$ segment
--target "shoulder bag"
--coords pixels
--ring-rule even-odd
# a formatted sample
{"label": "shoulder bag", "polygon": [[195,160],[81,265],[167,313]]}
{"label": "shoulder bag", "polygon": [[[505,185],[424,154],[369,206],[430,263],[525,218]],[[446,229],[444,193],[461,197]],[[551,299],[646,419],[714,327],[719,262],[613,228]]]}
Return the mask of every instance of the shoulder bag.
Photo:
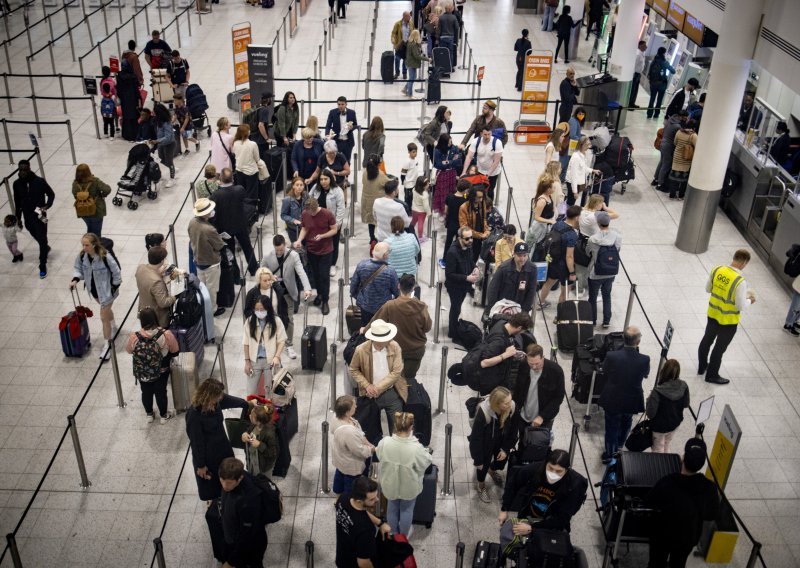
{"label": "shoulder bag", "polygon": [[[352,296],[351,298],[351,305],[346,308],[346,318],[348,325],[348,329],[351,334],[356,330],[350,329],[356,320],[360,325],[361,309],[359,306],[352,303]],[[383,264],[370,275],[361,285],[357,293],[357,296],[368,286],[387,265]]]}
{"label": "shoulder bag", "polygon": [[652,447],[652,432],[649,419],[641,419],[645,416],[643,413],[639,422],[633,428],[625,443],[625,447],[630,451],[638,452],[642,452],[651,447]]}
{"label": "shoulder bag", "polygon": [[220,132],[218,132],[218,136],[222,147],[228,156],[231,163],[231,170],[235,172],[236,163],[236,159],[234,154],[225,144]]}

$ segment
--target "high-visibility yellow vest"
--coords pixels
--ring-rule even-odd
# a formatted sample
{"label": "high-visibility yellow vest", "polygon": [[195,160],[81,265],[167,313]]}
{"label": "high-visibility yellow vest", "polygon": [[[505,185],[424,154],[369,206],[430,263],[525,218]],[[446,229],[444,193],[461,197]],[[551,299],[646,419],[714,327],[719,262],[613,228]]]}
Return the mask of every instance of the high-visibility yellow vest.
{"label": "high-visibility yellow vest", "polygon": [[722,325],[735,325],[739,323],[740,313],[735,304],[736,291],[744,278],[735,270],[728,266],[717,266],[711,272],[711,290],[707,315]]}

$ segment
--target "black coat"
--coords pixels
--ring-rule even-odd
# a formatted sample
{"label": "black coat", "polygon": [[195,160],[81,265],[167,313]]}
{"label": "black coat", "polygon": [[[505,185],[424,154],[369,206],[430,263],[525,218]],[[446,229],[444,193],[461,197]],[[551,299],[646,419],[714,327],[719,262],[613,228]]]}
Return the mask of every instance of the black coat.
{"label": "black coat", "polygon": [[471,432],[468,436],[470,455],[475,466],[485,465],[494,461],[497,454],[502,450],[507,454],[514,448],[517,442],[519,429],[514,407],[511,411],[502,428],[498,420],[488,414],[488,398],[478,406],[473,423]]}
{"label": "black coat", "polygon": [[[253,476],[245,470],[242,481],[232,491],[223,493],[220,500],[221,506],[221,519],[225,544],[225,561],[232,566],[245,566],[258,565],[262,560],[267,544],[266,534],[263,522],[261,491],[257,486]],[[216,506],[215,502],[212,507]]]}
{"label": "black coat", "polygon": [[659,480],[652,489],[647,499],[647,503],[661,512],[653,516],[651,523],[652,533],[651,538],[661,540],[669,547],[690,549],[698,543],[702,528],[703,521],[709,521],[717,518],[719,510],[719,497],[715,484],[701,473],[686,475],[679,473],[672,473]]}
{"label": "black coat", "polygon": [[687,94],[685,88],[683,88],[675,94],[669,104],[665,112],[665,118],[667,119],[671,116],[678,113],[683,107]]}
{"label": "black coat", "polygon": [[555,25],[557,33],[557,38],[566,40],[569,39],[571,32],[572,28],[575,27],[574,20],[570,15],[562,13],[559,17]]}
{"label": "black coat", "polygon": [[223,410],[234,408],[248,408],[248,403],[243,399],[225,394],[213,413],[202,413],[200,409],[195,407],[189,408],[186,414],[186,429],[192,452],[192,461],[194,470],[207,466],[211,480],[202,479],[195,475],[198,487],[199,499],[204,500],[210,500],[219,497],[221,493],[221,487],[218,477],[218,470],[221,463],[225,458],[235,456],[224,427]]}
{"label": "black coat", "polygon": [[217,228],[218,232],[226,232],[233,235],[241,231],[247,233],[248,225],[247,214],[245,208],[245,191],[241,186],[233,185],[232,186],[220,187],[211,195],[210,199],[216,203],[215,215],[212,219],[212,224]]}
{"label": "black coat", "polygon": [[14,200],[16,209],[15,214],[18,219],[24,214],[26,224],[31,217],[36,217],[35,209],[43,206],[49,209],[53,204],[55,197],[55,193],[49,185],[46,180],[30,172],[25,179],[18,179],[14,181],[13,186]]}
{"label": "black coat", "polygon": [[[552,487],[555,491],[555,496],[548,509],[545,518],[536,523],[536,527],[554,530],[569,530],[571,518],[579,511],[585,499],[588,486],[587,479],[573,469],[568,469],[564,477]],[[546,478],[544,470],[546,466],[541,461],[519,467],[514,476],[507,481],[502,498],[501,510],[515,512],[522,510],[530,501],[534,492]]]}
{"label": "black coat", "polygon": [[[332,131],[335,135],[334,140],[339,142],[338,138],[341,128],[339,116],[340,116],[338,108],[330,110],[325,127],[325,134],[327,135]],[[353,123],[353,128],[347,133],[347,142],[354,143],[354,137],[353,133],[356,129],[358,125],[355,111],[348,108],[346,111],[346,120]]]}
{"label": "black coat", "polygon": [[445,285],[448,290],[467,290],[472,284],[465,279],[470,275],[475,267],[475,262],[473,259],[472,247],[468,247],[463,250],[458,241],[457,238],[452,244],[445,256],[446,265],[445,272]]}
{"label": "black coat", "polygon": [[[245,298],[244,315],[245,318],[249,318],[253,315],[256,302],[261,295],[260,288],[257,284],[248,291]],[[277,314],[286,328],[288,327],[288,305],[281,295],[278,296],[277,301],[278,310]],[[273,294],[278,294],[277,289],[273,288]]]}
{"label": "black coat", "polygon": [[645,411],[642,384],[643,380],[649,375],[650,367],[650,356],[640,354],[636,348],[626,346],[620,350],[609,352],[606,356],[603,367],[607,381],[599,400],[599,405],[608,412],[630,414],[635,414]]}
{"label": "black coat", "polygon": [[570,83],[569,79],[566,78],[562,80],[559,86],[559,94],[561,101],[559,109],[559,118],[561,122],[567,122],[571,116],[575,104],[577,104],[580,91],[579,87]]}
{"label": "black coat", "polygon": [[[536,268],[530,261],[524,264],[521,271],[517,271],[515,261],[511,258],[500,265],[496,270],[489,284],[487,307],[493,306],[497,301],[504,299],[520,303],[522,312],[529,312],[533,304],[536,287]],[[520,290],[520,284],[524,281],[524,290]]]}
{"label": "black coat", "polygon": [[[565,395],[564,378],[564,373],[560,365],[545,358],[542,373],[537,383],[539,404],[539,414],[546,422],[554,419],[557,415]],[[513,398],[520,413],[524,407],[531,381],[530,372],[518,375],[513,394]]]}

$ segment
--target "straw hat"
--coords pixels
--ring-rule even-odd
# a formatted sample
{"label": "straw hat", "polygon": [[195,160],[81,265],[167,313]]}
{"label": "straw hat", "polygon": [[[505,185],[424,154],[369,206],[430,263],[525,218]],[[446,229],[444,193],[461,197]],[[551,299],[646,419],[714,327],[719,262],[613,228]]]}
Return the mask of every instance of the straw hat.
{"label": "straw hat", "polygon": [[372,322],[369,328],[365,333],[365,336],[368,340],[380,342],[389,342],[397,335],[397,328],[396,326],[381,319],[377,319]]}
{"label": "straw hat", "polygon": [[201,217],[209,215],[216,207],[216,203],[208,198],[201,198],[195,201],[194,208],[194,215],[197,217]]}

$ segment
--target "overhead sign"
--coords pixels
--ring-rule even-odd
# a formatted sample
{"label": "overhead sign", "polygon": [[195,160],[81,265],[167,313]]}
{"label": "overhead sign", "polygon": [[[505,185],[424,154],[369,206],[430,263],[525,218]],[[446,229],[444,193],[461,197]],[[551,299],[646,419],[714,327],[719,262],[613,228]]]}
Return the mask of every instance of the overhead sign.
{"label": "overhead sign", "polygon": [[665,331],[663,339],[663,343],[664,349],[669,350],[674,331],[674,327],[672,326],[671,321],[668,320]]}
{"label": "overhead sign", "polygon": [[525,72],[523,86],[522,100],[520,114],[530,114],[545,115],[547,111],[547,104],[553,59],[552,52],[541,52],[527,55],[525,63]]}
{"label": "overhead sign", "polygon": [[232,26],[232,37],[233,59],[234,77],[235,87],[249,82],[249,76],[247,46],[249,45],[252,39],[251,30],[251,26],[248,21]]}
{"label": "overhead sign", "polygon": [[702,47],[704,32],[704,25],[695,17],[688,13],[685,16],[684,24],[682,28],[682,32],[686,37],[697,45]]}
{"label": "overhead sign", "polygon": [[653,9],[660,15],[666,19],[668,13],[670,0],[654,0],[653,5]]}
{"label": "overhead sign", "polygon": [[118,55],[110,55],[109,58],[109,68],[112,73],[120,73],[120,61]]}
{"label": "overhead sign", "polygon": [[92,76],[83,76],[83,87],[85,95],[98,95],[98,86],[97,79]]}
{"label": "overhead sign", "polygon": [[477,77],[477,81],[480,82],[483,80],[485,71],[485,66],[481,66],[478,68]]}
{"label": "overhead sign", "polygon": [[683,8],[673,1],[670,4],[667,15],[667,21],[671,24],[678,30],[682,30],[684,23],[686,12]]}
{"label": "overhead sign", "polygon": [[249,71],[250,101],[254,105],[260,103],[262,93],[274,93],[274,76],[272,46],[250,44],[247,48],[247,63]]}

